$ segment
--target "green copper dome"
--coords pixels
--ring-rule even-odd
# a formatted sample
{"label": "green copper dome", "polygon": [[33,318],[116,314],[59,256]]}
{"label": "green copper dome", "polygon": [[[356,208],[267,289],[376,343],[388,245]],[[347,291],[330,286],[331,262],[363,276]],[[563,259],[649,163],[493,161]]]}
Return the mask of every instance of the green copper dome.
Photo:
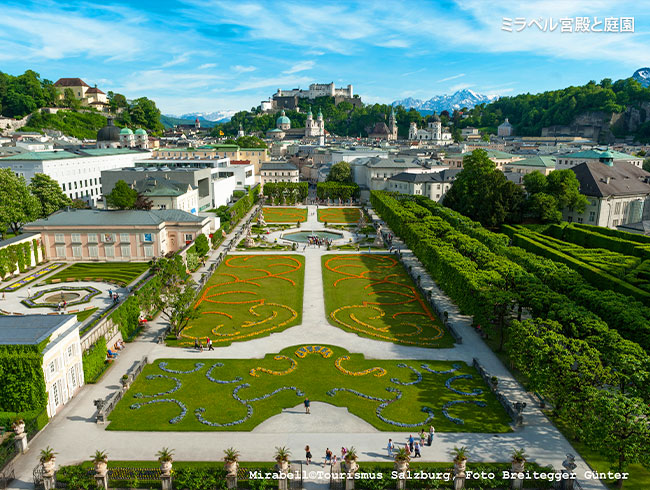
{"label": "green copper dome", "polygon": [[140,128],[138,128],[135,132],[136,135],[147,135],[147,133],[144,129]]}
{"label": "green copper dome", "polygon": [[285,111],[284,110],[281,112],[281,116],[277,118],[276,123],[277,125],[284,124],[290,124],[290,119],[285,115]]}
{"label": "green copper dome", "polygon": [[130,129],[126,127],[124,128],[122,128],[120,132],[120,135],[128,135],[133,134],[133,131]]}

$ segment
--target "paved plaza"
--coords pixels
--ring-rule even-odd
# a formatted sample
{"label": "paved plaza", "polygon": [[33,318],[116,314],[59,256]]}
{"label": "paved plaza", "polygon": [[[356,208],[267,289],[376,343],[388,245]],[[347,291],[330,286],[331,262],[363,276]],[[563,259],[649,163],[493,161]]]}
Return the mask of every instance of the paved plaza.
{"label": "paved plaza", "polygon": [[[154,342],[167,326],[160,317],[149,323],[143,333],[123,351],[97,384],[85,386],[30,444],[30,450],[15,461],[16,478],[10,488],[32,488],[32,469],[37,465],[40,450],[49,445],[57,451],[57,466],[85,461],[96,449],[106,450],[111,459],[130,460],[154,459],[156,452],[163,446],[174,448],[176,460],[221,461],[224,448],[234,447],[241,451],[241,461],[272,461],[275,446],[288,446],[297,462],[304,456],[304,445],[311,445],[315,463],[322,463],[326,447],[336,452],[343,446],[357,448],[361,461],[391,461],[387,454],[386,443],[390,437],[399,444],[404,444],[410,434],[403,432],[381,432],[343,408],[316,402],[312,404],[311,415],[305,415],[302,403],[268,419],[249,432],[130,432],[107,431],[105,426],[96,424],[93,400],[104,398],[121,387],[120,378],[136,362],[146,356],[150,362],[158,358],[259,358],[287,347],[303,344],[333,344],[374,359],[418,359],[462,361],[471,364],[476,357],[489,374],[499,378],[499,388],[511,402],[521,401],[527,404],[523,412],[524,425],[507,434],[437,433],[432,446],[423,448],[422,461],[450,461],[453,446],[467,446],[470,462],[508,461],[513,448],[524,448],[531,461],[559,469],[567,452],[576,455],[577,474],[583,489],[603,489],[601,482],[583,479],[584,472],[590,469],[563,436],[539,409],[538,404],[519,384],[471,326],[471,318],[460,314],[418,265],[417,259],[402,244],[396,243],[401,247],[404,263],[415,268],[416,275],[422,274],[421,284],[449,314],[449,320],[464,341],[450,349],[431,349],[406,346],[364,338],[331,325],[326,318],[320,257],[329,252],[324,248],[309,247],[302,253],[305,257],[305,280],[302,324],[269,336],[201,352],[186,348],[169,347]],[[313,206],[308,206],[308,221],[300,227],[307,230],[322,229]],[[212,253],[206,265],[193,275],[198,279],[223,251],[223,246]],[[13,300],[7,293],[6,305],[14,305],[25,292],[20,289]],[[108,285],[100,286],[90,283],[103,291],[100,301],[106,301]],[[325,483],[315,487],[313,483],[304,488],[325,488]]]}

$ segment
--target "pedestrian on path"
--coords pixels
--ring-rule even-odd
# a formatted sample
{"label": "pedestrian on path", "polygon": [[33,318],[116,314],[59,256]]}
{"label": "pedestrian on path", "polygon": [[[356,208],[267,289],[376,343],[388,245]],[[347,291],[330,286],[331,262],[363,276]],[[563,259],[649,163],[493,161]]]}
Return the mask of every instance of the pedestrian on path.
{"label": "pedestrian on path", "polygon": [[310,414],[310,402],[309,398],[305,398],[304,402],[305,412],[306,414]]}
{"label": "pedestrian on path", "polygon": [[411,457],[410,456],[412,452],[410,449],[409,444],[405,444],[405,449],[407,457]]}
{"label": "pedestrian on path", "polygon": [[348,450],[344,447],[341,447],[341,460],[343,461],[345,458],[347,451]]}
{"label": "pedestrian on path", "polygon": [[195,350],[198,350],[199,348],[198,339],[195,338],[194,347]]}
{"label": "pedestrian on path", "polygon": [[28,294],[28,298],[30,298],[32,295],[31,291],[31,287],[29,285],[27,289]]}
{"label": "pedestrian on path", "polygon": [[306,464],[309,465],[311,461],[312,457],[312,452],[311,454],[309,445],[307,445],[305,446],[306,458]]}
{"label": "pedestrian on path", "polygon": [[325,464],[331,464],[332,462],[332,451],[327,448],[326,447],[325,458]]}
{"label": "pedestrian on path", "polygon": [[388,456],[392,458],[394,446],[393,440],[389,438],[387,446]]}
{"label": "pedestrian on path", "polygon": [[432,442],[435,434],[435,429],[433,425],[431,425],[429,429],[428,444],[428,446],[432,446]]}
{"label": "pedestrian on path", "polygon": [[214,350],[212,342],[210,338],[208,338],[210,337],[206,338],[206,344],[208,348],[209,351],[213,351]]}
{"label": "pedestrian on path", "polygon": [[109,299],[112,299],[113,297],[112,290],[110,289],[109,288],[108,293]]}
{"label": "pedestrian on path", "polygon": [[424,428],[423,428],[420,434],[420,446],[423,447],[424,447],[426,439],[427,439],[427,435]]}
{"label": "pedestrian on path", "polygon": [[6,294],[7,293],[3,292],[2,297],[3,300],[7,299],[6,298]]}
{"label": "pedestrian on path", "polygon": [[420,445],[418,441],[415,441],[414,444],[414,449],[415,455],[414,453],[414,458],[421,457],[420,449]]}
{"label": "pedestrian on path", "polygon": [[410,435],[408,441],[408,445],[411,452],[413,452],[414,448],[414,439],[412,435]]}

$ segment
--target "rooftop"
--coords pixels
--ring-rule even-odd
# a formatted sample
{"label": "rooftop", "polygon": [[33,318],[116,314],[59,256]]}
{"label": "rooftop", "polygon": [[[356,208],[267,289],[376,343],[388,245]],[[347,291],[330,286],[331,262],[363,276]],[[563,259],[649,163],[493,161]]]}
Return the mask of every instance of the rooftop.
{"label": "rooftop", "polygon": [[35,315],[6,315],[0,316],[0,345],[36,345],[47,339],[52,333],[65,324],[71,319],[77,317],[74,315]]}
{"label": "rooftop", "polygon": [[632,195],[650,195],[650,173],[632,164],[625,162],[614,162],[613,166],[604,165],[597,161],[587,161],[571,168],[580,183],[580,192],[586,195],[600,197]]}
{"label": "rooftop", "polygon": [[555,168],[556,164],[556,157],[548,156],[534,156],[526,159],[513,162],[511,165],[522,166],[534,167]]}
{"label": "rooftop", "polygon": [[55,82],[54,86],[59,87],[76,87],[80,86],[89,87],[82,79],[78,78],[61,78]]}
{"label": "rooftop", "polygon": [[261,171],[277,170],[281,170],[296,171],[299,169],[293,164],[288,162],[263,162],[261,166]]}
{"label": "rooftop", "polygon": [[26,230],[44,227],[73,226],[93,226],[97,227],[108,226],[157,226],[164,222],[202,222],[204,219],[181,210],[170,209],[164,210],[95,210],[66,208],[53,214],[46,218],[37,220],[24,226]]}
{"label": "rooftop", "polygon": [[27,239],[33,236],[37,235],[37,233],[23,233],[16,236],[8,238],[4,240],[0,241],[0,248],[3,248],[14,243]]}
{"label": "rooftop", "polygon": [[0,160],[19,161],[44,161],[66,159],[73,159],[87,157],[94,157],[115,155],[124,154],[131,154],[142,153],[141,151],[124,148],[110,148],[98,149],[93,148],[89,149],[84,149],[74,153],[66,150],[27,152],[14,155],[3,158]]}
{"label": "rooftop", "polygon": [[638,157],[614,150],[603,150],[592,149],[572,153],[562,156],[565,158],[579,158],[590,159],[611,158],[615,160],[628,160],[633,159],[638,160],[642,160],[642,157]]}

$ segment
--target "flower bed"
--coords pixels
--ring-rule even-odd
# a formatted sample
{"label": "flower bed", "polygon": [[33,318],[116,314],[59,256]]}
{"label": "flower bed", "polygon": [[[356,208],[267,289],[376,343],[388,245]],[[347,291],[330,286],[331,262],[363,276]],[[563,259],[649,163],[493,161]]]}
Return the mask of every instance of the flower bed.
{"label": "flower bed", "polygon": [[30,297],[21,301],[22,304],[30,308],[39,308],[43,307],[54,308],[58,307],[59,302],[39,302],[33,301],[45,296],[43,295],[54,293],[60,291],[86,291],[86,294],[77,299],[67,302],[66,306],[69,307],[81,304],[87,303],[94,297],[102,293],[101,291],[91,286],[78,287],[70,286],[61,286],[56,288],[44,289],[39,291]]}
{"label": "flower bed", "polygon": [[480,407],[486,407],[487,405],[485,402],[473,400],[455,400],[447,402],[443,405],[442,412],[445,417],[452,422],[459,425],[465,424],[463,419],[453,417],[448,413],[448,409],[452,406],[458,404],[474,404]]}
{"label": "flower bed", "polygon": [[35,281],[41,277],[59,268],[66,264],[62,262],[55,262],[43,268],[38,270],[20,280],[13,283],[1,289],[0,291],[5,292],[12,292],[21,288],[22,287]]}

